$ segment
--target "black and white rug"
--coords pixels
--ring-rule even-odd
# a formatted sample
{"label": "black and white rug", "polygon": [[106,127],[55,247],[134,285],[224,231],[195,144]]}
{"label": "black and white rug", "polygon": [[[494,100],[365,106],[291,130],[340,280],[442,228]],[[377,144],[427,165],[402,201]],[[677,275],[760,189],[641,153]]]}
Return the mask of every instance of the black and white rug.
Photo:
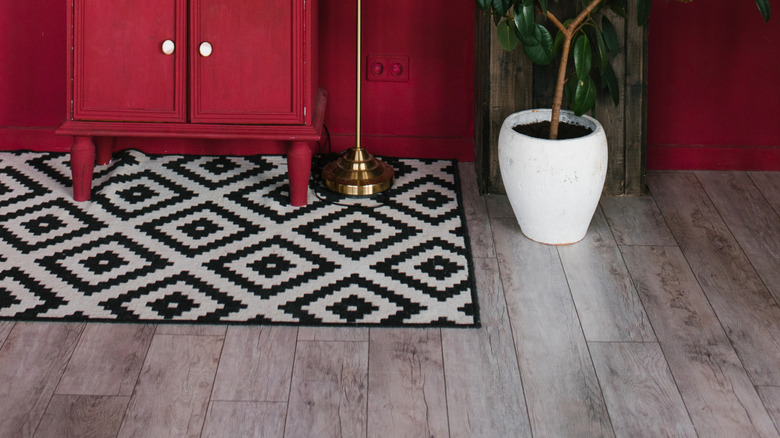
{"label": "black and white rug", "polygon": [[479,320],[472,266],[455,162],[445,160],[386,159],[397,171],[393,188],[372,198],[345,198],[332,194],[313,182],[307,207],[289,207],[285,158],[280,156],[227,157],[223,156],[149,156],[137,151],[117,153],[111,165],[96,167],[92,201],[78,204],[71,199],[69,155],[60,153],[0,152],[0,319],[94,321],[397,326],[479,326]]}

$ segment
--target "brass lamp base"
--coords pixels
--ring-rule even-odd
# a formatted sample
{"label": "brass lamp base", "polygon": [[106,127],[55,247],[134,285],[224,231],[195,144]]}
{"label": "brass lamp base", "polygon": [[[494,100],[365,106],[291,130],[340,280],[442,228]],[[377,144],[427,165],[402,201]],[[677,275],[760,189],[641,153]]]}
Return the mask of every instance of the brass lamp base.
{"label": "brass lamp base", "polygon": [[336,160],[325,165],[322,172],[322,180],[328,189],[341,194],[353,196],[363,196],[372,195],[386,190],[393,185],[394,169],[390,166],[374,157],[364,149],[358,146],[350,149],[343,154]]}

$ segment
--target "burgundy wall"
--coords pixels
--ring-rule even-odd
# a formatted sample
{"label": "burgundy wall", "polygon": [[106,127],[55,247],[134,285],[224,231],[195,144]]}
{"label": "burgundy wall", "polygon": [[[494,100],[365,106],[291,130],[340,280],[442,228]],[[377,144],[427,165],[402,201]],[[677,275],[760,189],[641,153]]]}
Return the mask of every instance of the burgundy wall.
{"label": "burgundy wall", "polygon": [[[415,157],[443,157],[473,160],[473,84],[474,4],[467,1],[454,3],[443,0],[428,1],[424,7],[416,0],[363,1],[363,55],[409,56],[409,82],[363,82],[363,146],[375,154]],[[72,140],[54,135],[54,130],[65,118],[65,2],[54,0],[29,0],[0,2],[0,89],[0,149],[68,150]],[[334,151],[354,146],[355,120],[355,44],[355,3],[347,0],[320,0],[320,85],[330,92],[325,122],[331,132]],[[134,139],[121,143],[153,152],[214,152],[217,146],[234,153],[251,153],[251,142],[163,141],[151,139]]]}
{"label": "burgundy wall", "polygon": [[731,1],[695,0],[691,3],[653,1],[649,42],[648,131],[647,164],[649,169],[751,169],[780,170],[780,37],[780,3],[772,2],[775,14],[767,25],[752,0]]}
{"label": "burgundy wall", "polygon": [[64,72],[65,68],[65,3],[60,1],[31,0],[27,1],[3,1],[0,5],[0,40],[5,42],[0,45],[0,149],[63,150],[71,142],[54,135],[54,129],[63,121],[66,109]]}

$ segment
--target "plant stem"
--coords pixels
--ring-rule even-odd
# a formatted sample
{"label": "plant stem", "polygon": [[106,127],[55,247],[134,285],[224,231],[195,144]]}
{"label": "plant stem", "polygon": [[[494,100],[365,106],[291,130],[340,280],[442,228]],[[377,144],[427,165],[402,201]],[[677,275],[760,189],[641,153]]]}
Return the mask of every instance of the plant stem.
{"label": "plant stem", "polygon": [[559,127],[564,85],[566,81],[566,72],[569,54],[573,37],[579,29],[580,24],[584,21],[602,0],[593,0],[568,26],[564,26],[550,11],[547,11],[547,16],[562,33],[564,37],[558,74],[552,107],[551,122],[549,137],[552,140],[557,139]]}
{"label": "plant stem", "polygon": [[568,57],[568,54],[570,50],[571,38],[570,36],[566,36],[563,43],[562,50],[562,56],[559,67],[552,107],[551,122],[549,135],[549,139],[554,140],[558,138],[558,134],[563,95],[563,90],[565,82]]}

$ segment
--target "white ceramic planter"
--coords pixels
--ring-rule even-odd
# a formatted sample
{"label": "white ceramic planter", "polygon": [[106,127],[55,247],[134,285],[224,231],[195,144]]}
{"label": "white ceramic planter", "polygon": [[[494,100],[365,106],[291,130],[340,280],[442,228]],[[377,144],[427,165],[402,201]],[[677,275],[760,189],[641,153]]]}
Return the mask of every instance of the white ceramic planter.
{"label": "white ceramic planter", "polygon": [[505,188],[513,210],[523,233],[532,240],[548,244],[568,244],[578,242],[584,238],[602,193],[606,175],[608,150],[606,136],[600,122],[588,116],[579,117],[568,111],[562,111],[561,120],[590,128],[594,131],[585,137],[563,140],[538,139],[515,132],[512,127],[550,119],[551,109],[520,111],[506,118],[500,130],[498,150],[500,170]]}

